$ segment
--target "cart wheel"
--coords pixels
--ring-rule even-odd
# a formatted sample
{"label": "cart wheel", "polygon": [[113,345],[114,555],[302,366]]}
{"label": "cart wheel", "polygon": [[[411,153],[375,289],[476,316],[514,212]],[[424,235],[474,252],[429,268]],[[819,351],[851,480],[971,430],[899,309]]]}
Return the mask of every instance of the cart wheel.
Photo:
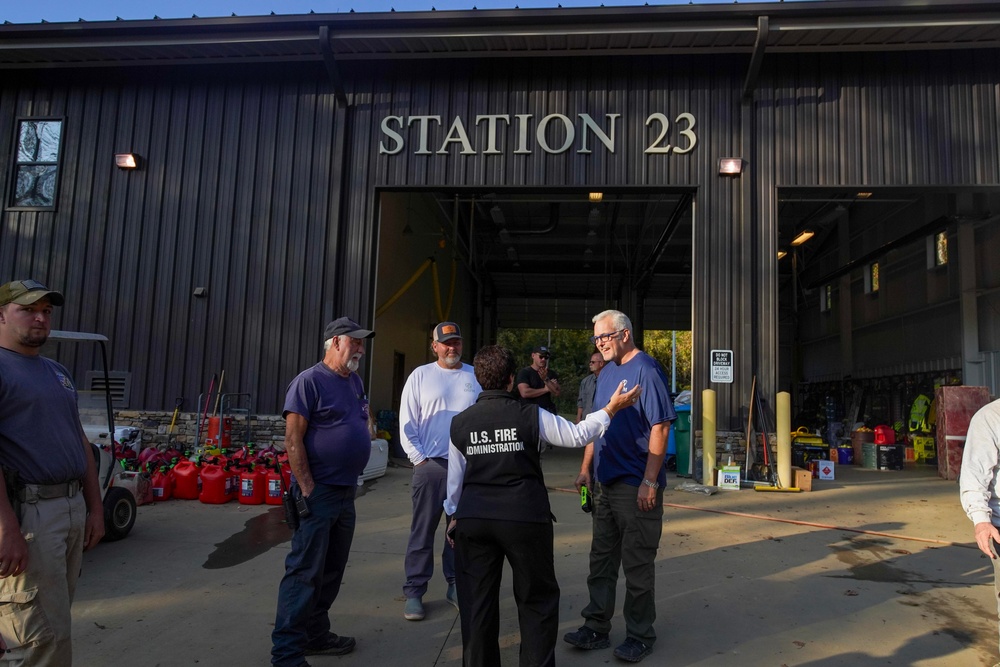
{"label": "cart wheel", "polygon": [[113,487],[108,490],[103,502],[105,517],[105,533],[103,541],[115,541],[125,538],[129,533],[134,525],[137,513],[137,508],[135,500],[131,493],[126,489]]}

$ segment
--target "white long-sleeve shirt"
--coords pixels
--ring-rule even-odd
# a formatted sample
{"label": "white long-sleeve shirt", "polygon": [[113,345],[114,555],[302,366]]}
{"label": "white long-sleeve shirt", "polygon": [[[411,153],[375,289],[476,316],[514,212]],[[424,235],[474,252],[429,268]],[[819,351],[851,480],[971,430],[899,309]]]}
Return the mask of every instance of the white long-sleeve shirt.
{"label": "white long-sleeve shirt", "polygon": [[[603,409],[591,413],[582,421],[575,425],[561,417],[539,408],[538,412],[539,432],[539,448],[544,447],[546,443],[556,446],[572,448],[582,448],[604,433],[612,420]],[[443,505],[446,514],[450,516],[454,514],[461,497],[467,460],[449,439],[447,495]]]}
{"label": "white long-sleeve shirt", "polygon": [[1000,484],[1000,399],[990,403],[983,407],[975,414],[970,422],[964,449],[959,481],[962,507],[973,523],[989,522],[1000,527],[1000,496],[998,496],[998,484]]}
{"label": "white long-sleeve shirt", "polygon": [[417,367],[409,376],[402,391],[400,409],[400,442],[410,461],[416,465],[429,458],[443,458],[449,455],[450,427],[452,418],[475,403],[481,389],[471,366],[464,364],[455,369],[445,369],[436,362]]}

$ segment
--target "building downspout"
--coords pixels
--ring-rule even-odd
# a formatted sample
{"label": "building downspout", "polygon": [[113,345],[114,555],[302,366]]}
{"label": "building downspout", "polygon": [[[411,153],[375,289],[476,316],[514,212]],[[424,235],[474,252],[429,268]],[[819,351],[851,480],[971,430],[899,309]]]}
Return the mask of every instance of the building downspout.
{"label": "building downspout", "polygon": [[336,58],[333,52],[330,40],[329,26],[319,26],[319,45],[325,67],[330,81],[334,89],[335,98],[341,107],[348,107],[348,101]]}

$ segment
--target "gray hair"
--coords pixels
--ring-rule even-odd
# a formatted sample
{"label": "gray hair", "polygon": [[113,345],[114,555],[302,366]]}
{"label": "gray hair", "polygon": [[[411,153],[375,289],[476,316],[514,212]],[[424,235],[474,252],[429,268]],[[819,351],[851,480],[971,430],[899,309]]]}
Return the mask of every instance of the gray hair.
{"label": "gray hair", "polygon": [[612,326],[617,330],[628,329],[631,333],[633,329],[631,321],[625,314],[620,311],[611,309],[603,311],[592,318],[592,323],[596,323],[604,319],[610,318],[612,321]]}
{"label": "gray hair", "polygon": [[339,339],[348,338],[348,336],[342,335],[336,335],[324,341],[323,348],[324,354],[329,351],[332,346],[334,339]]}

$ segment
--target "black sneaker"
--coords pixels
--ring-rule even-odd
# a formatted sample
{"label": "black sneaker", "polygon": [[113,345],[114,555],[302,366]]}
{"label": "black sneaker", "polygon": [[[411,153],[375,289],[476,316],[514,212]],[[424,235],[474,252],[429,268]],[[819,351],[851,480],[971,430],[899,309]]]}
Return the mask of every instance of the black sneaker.
{"label": "black sneaker", "polygon": [[581,649],[590,650],[607,648],[610,646],[609,635],[606,633],[600,633],[593,630],[586,626],[581,626],[578,630],[568,633],[564,636],[564,641]]}
{"label": "black sneaker", "polygon": [[627,637],[625,641],[614,650],[614,655],[618,658],[625,661],[635,663],[642,660],[652,652],[652,646],[632,637]]}
{"label": "black sneaker", "polygon": [[321,641],[308,645],[305,651],[305,655],[344,655],[349,653],[354,650],[356,643],[355,639],[352,637],[339,636],[334,633],[330,632]]}

